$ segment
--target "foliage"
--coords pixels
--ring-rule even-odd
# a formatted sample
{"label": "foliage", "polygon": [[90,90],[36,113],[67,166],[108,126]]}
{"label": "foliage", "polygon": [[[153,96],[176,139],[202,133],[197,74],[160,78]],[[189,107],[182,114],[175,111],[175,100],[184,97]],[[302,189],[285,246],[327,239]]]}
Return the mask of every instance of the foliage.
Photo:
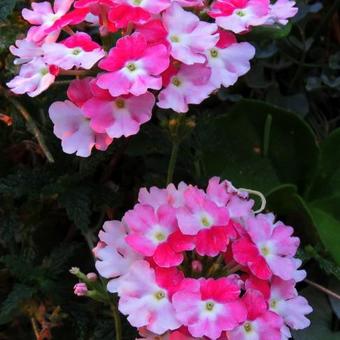
{"label": "foliage", "polygon": [[[0,79],[0,301],[0,339],[34,339],[31,325],[32,319],[48,328],[56,339],[113,339],[113,321],[108,311],[95,302],[88,302],[72,296],[73,277],[67,271],[74,264],[84,271],[92,271],[94,267],[90,249],[96,241],[95,236],[104,220],[118,218],[135,202],[137,190],[142,186],[164,185],[171,151],[173,113],[158,111],[153,121],[143,126],[140,134],[113,144],[106,153],[96,153],[88,160],[62,154],[59,143],[51,132],[51,125],[46,114],[49,103],[63,94],[68,78],[56,83],[48,93],[36,99],[20,98],[20,103],[26,108],[54,159],[54,163],[48,162],[41,145],[27,126],[31,126],[20,113],[6,91],[4,83],[15,73],[11,58],[7,51],[9,45],[27,28],[17,14],[26,1],[0,0]],[[252,70],[233,89],[224,89],[199,107],[194,107],[185,118],[180,150],[174,178],[203,185],[211,175],[218,175],[231,180],[236,186],[260,190],[266,195],[268,208],[275,211],[279,218],[294,226],[302,241],[301,257],[312,281],[328,287],[335,278],[340,279],[340,153],[339,99],[340,95],[340,34],[338,26],[340,2],[333,0],[323,1],[298,1],[301,10],[291,26],[257,29],[248,38],[257,46],[257,55]],[[331,328],[332,306],[326,296],[303,283],[301,287],[316,311],[313,317],[314,327],[296,335],[296,339],[330,339],[338,336],[339,329]],[[133,339],[133,331],[125,326],[125,339]]]}

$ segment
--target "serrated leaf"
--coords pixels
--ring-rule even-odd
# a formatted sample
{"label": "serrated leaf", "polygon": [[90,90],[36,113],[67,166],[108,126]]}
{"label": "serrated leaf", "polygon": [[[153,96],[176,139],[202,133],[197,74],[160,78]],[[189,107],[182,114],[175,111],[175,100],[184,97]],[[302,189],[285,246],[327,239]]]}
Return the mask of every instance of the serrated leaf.
{"label": "serrated leaf", "polygon": [[79,228],[82,232],[86,232],[88,228],[90,223],[91,209],[91,200],[90,195],[91,191],[89,187],[74,186],[70,188],[65,192],[61,194],[59,202],[65,209],[70,220],[73,221],[77,228]]}
{"label": "serrated leaf", "polygon": [[4,324],[10,321],[13,317],[19,310],[21,304],[32,297],[35,292],[35,289],[21,284],[16,284],[10,293],[7,297],[2,304],[0,308],[0,325]]}

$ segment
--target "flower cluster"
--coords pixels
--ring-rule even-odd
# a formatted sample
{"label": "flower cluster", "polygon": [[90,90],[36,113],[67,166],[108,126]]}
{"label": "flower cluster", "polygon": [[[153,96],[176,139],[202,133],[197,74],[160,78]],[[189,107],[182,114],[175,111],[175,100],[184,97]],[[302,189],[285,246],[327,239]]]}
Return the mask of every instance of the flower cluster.
{"label": "flower cluster", "polygon": [[295,256],[300,240],[293,236],[293,228],[275,220],[272,214],[255,213],[253,209],[254,201],[248,197],[248,193],[234,188],[230,182],[215,177],[210,180],[206,190],[182,183],[177,186],[170,184],[165,190],[153,187],[148,190],[144,188],[139,191],[138,204],[124,215],[122,221],[107,221],[98,235],[100,240],[93,251],[97,259],[96,267],[101,276],[108,279],[107,290],[118,294],[120,312],[127,316],[130,324],[139,329],[141,336],[152,340],[161,336],[165,339],[219,339],[240,340],[244,339],[281,340],[290,338],[290,329],[301,329],[309,326],[309,320],[304,316],[312,311],[305,298],[299,296],[295,288],[296,283],[303,280],[306,274],[304,270],[299,270],[301,263]]}
{"label": "flower cluster", "polygon": [[[250,69],[250,61],[255,55],[255,48],[247,42],[238,42],[235,34],[244,33],[259,25],[285,24],[297,13],[294,0],[278,0],[273,4],[268,0],[217,0],[213,1],[195,0],[55,0],[53,6],[48,2],[32,2],[32,9],[24,9],[22,15],[31,25],[26,37],[9,48],[16,57],[15,63],[21,66],[19,74],[7,84],[15,94],[25,93],[33,97],[45,91],[55,80],[58,75],[76,75],[83,78],[71,82],[68,93],[69,100],[52,104],[49,113],[55,127],[55,135],[61,139],[64,152],[85,157],[89,156],[93,147],[103,151],[116,138],[136,134],[142,124],[150,120],[154,105],[181,113],[187,112],[190,104],[199,104],[218,88],[231,86]],[[77,30],[90,27],[92,34]]]}

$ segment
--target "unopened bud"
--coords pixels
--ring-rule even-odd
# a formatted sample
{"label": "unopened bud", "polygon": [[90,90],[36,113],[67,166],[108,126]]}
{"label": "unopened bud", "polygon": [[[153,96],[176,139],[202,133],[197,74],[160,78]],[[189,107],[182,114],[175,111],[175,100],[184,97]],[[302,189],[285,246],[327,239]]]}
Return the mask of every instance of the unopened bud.
{"label": "unopened bud", "polygon": [[92,273],[89,273],[86,275],[88,279],[89,280],[93,282],[97,281],[98,277],[96,273],[90,272]]}
{"label": "unopened bud", "polygon": [[78,296],[86,296],[88,292],[88,289],[86,284],[84,283],[77,283],[74,287],[74,294]]}

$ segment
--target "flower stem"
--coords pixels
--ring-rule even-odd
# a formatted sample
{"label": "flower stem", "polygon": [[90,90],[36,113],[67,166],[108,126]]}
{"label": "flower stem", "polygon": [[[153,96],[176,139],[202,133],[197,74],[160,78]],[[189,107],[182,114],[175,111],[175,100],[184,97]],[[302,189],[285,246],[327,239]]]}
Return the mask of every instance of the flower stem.
{"label": "flower stem", "polygon": [[110,307],[113,315],[115,326],[115,339],[118,340],[122,340],[122,333],[121,320],[117,306],[115,304],[111,304]]}
{"label": "flower stem", "polygon": [[171,155],[169,163],[167,177],[167,182],[165,183],[169,184],[173,181],[173,177],[177,159],[179,148],[181,141],[180,135],[179,134],[183,118],[183,115],[179,115],[176,119],[171,122],[170,123],[170,127],[171,129],[171,124],[173,129],[172,134],[172,148]]}
{"label": "flower stem", "polygon": [[173,143],[171,155],[168,168],[167,180],[167,184],[169,184],[172,182],[175,168],[176,163],[178,154],[179,147],[180,145],[179,141],[175,140]]}

